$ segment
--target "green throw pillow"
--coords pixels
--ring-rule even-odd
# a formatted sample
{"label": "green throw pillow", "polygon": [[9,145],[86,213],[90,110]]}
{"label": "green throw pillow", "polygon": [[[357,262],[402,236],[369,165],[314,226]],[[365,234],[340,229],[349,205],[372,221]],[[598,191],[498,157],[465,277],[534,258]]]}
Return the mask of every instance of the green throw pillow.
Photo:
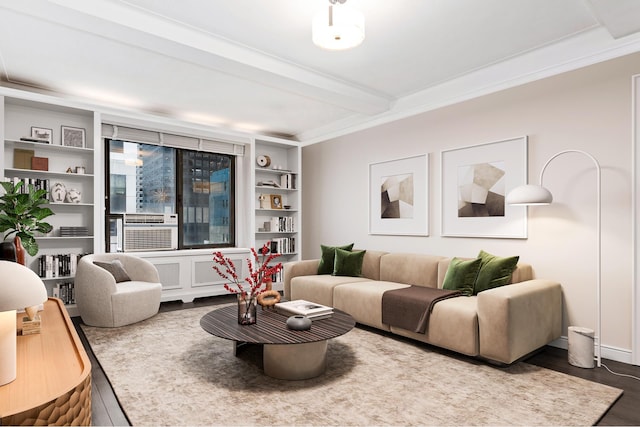
{"label": "green throw pillow", "polygon": [[511,276],[516,267],[519,260],[519,256],[503,257],[498,257],[481,250],[478,256],[481,261],[481,266],[474,287],[474,295],[485,290],[510,284]]}
{"label": "green throw pillow", "polygon": [[123,265],[120,260],[114,260],[111,262],[104,262],[94,261],[94,264],[106,270],[111,273],[117,283],[123,282],[131,280],[126,271]]}
{"label": "green throw pillow", "polygon": [[362,274],[362,267],[364,256],[366,252],[365,250],[352,252],[338,248],[336,250],[334,269],[332,274],[335,276],[343,276],[360,277]]}
{"label": "green throw pillow", "polygon": [[354,245],[353,243],[347,245],[341,246],[329,246],[321,245],[322,254],[318,268],[317,275],[328,274],[333,274],[334,268],[334,262],[336,254],[336,249],[341,249],[347,251],[351,251]]}
{"label": "green throw pillow", "polygon": [[443,289],[452,290],[460,290],[465,296],[471,296],[474,290],[474,286],[480,270],[482,260],[478,258],[470,260],[464,260],[454,257],[451,261],[447,270],[443,283]]}

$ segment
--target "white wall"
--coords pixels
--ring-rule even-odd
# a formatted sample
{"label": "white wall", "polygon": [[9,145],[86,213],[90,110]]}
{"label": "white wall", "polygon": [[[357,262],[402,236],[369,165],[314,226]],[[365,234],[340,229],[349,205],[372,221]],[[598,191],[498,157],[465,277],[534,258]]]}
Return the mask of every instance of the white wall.
{"label": "white wall", "polygon": [[[564,326],[577,325],[595,329],[596,248],[595,231],[596,218],[595,171],[592,161],[578,154],[567,154],[553,161],[545,174],[545,184],[553,192],[556,203],[548,207],[529,207],[528,239],[453,238],[440,236],[440,151],[527,135],[529,139],[529,183],[537,183],[540,171],[547,159],[560,150],[577,149],[587,151],[597,158],[602,168],[603,281],[602,286],[604,356],[618,352],[618,360],[629,360],[632,343],[631,305],[632,297],[632,158],[631,113],[632,75],[640,73],[640,54],[635,54],[370,129],[303,148],[303,259],[318,258],[320,244],[342,244],[354,241],[357,248],[424,253],[451,256],[475,256],[480,248],[501,256],[520,255],[522,261],[533,265],[536,277],[555,279],[562,283],[565,301]],[[369,163],[415,155],[430,152],[430,237],[368,235],[368,167]]]}

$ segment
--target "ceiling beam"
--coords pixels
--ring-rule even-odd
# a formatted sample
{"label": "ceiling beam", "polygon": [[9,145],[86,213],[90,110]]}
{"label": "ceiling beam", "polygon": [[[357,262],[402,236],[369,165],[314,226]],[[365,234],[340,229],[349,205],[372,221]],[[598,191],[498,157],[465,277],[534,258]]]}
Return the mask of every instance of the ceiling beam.
{"label": "ceiling beam", "polygon": [[126,44],[185,61],[239,78],[255,82],[359,114],[374,115],[388,110],[392,104],[390,98],[333,77],[319,73],[204,31],[123,3],[104,0],[49,0],[40,7],[34,7],[31,2],[4,2],[1,7]]}

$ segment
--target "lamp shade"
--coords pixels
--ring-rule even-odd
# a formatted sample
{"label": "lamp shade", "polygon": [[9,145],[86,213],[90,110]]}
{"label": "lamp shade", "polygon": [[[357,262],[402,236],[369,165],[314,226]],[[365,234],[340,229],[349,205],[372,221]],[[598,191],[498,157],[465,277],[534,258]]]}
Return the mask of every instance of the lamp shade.
{"label": "lamp shade", "polygon": [[523,185],[515,188],[510,192],[508,194],[506,200],[507,204],[512,205],[543,205],[550,204],[553,199],[551,192],[544,187],[537,185]]}
{"label": "lamp shade", "polygon": [[40,304],[47,300],[47,292],[44,284],[35,272],[28,268],[18,263],[4,260],[0,260],[0,312],[4,311],[20,309]]}
{"label": "lamp shade", "polygon": [[352,48],[361,44],[365,37],[365,27],[364,17],[360,12],[341,4],[337,4],[328,6],[328,11],[324,11],[317,14],[314,18],[312,24],[312,39],[314,44],[324,49],[333,50],[339,50]]}

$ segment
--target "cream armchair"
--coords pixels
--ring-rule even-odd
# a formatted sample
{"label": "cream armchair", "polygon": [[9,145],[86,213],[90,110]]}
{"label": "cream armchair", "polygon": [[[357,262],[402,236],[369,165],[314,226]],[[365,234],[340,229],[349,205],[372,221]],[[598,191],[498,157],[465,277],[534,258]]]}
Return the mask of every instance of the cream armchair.
{"label": "cream armchair", "polygon": [[[81,317],[84,323],[91,326],[108,327],[118,327],[141,321],[155,315],[158,311],[160,303],[162,287],[157,270],[151,262],[135,256],[118,253],[92,254],[83,256],[78,263],[75,281],[76,302]],[[111,264],[114,260],[119,260],[126,274],[113,274],[106,269],[93,263],[98,262]],[[116,276],[125,276],[118,279],[124,281],[116,281]]]}

